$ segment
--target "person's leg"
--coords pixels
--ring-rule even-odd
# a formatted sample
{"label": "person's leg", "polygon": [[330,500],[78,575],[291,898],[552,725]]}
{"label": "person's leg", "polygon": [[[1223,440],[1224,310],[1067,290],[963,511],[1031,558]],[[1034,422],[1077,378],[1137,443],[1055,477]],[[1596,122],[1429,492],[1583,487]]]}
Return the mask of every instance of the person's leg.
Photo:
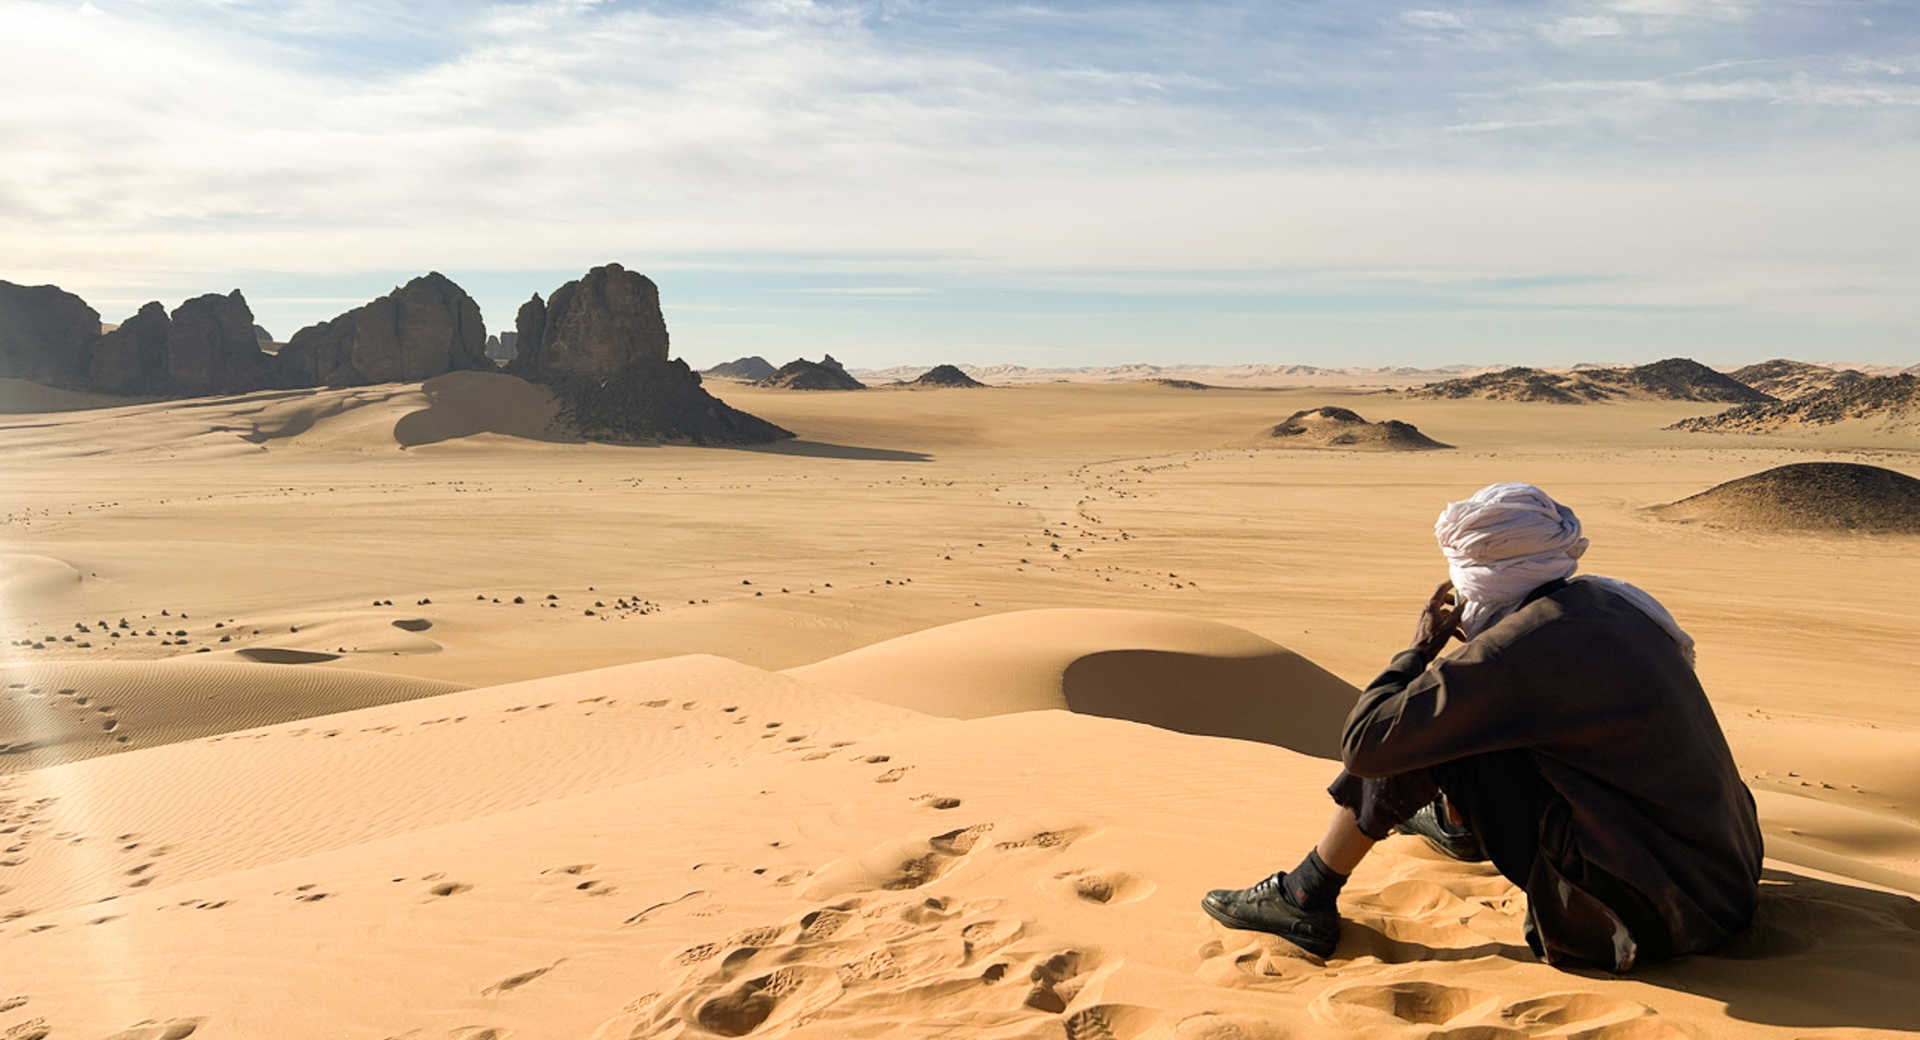
{"label": "person's leg", "polygon": [[1336,810],[1324,834],[1315,847],[1319,857],[1330,869],[1341,875],[1350,875],[1377,842],[1364,833],[1353,810],[1343,806]]}
{"label": "person's leg", "polygon": [[1320,841],[1293,870],[1279,871],[1248,888],[1211,890],[1202,900],[1203,910],[1228,927],[1265,931],[1282,937],[1321,957],[1331,956],[1341,931],[1335,902],[1348,876],[1374,845],[1415,808],[1435,798],[1438,788],[1424,772],[1390,778],[1362,779],[1343,772],[1328,790],[1338,807]]}

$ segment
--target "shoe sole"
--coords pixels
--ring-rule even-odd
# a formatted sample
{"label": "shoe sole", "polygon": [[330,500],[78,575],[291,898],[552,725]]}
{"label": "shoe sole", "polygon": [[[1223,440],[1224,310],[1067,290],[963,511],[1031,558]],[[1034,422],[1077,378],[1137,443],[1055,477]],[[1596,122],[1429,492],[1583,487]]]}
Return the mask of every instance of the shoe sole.
{"label": "shoe sole", "polygon": [[1295,945],[1310,954],[1325,959],[1331,956],[1338,942],[1329,942],[1323,938],[1285,932],[1275,931],[1270,927],[1242,920],[1204,899],[1201,904],[1203,911],[1219,923],[1238,930],[1249,930],[1277,936]]}

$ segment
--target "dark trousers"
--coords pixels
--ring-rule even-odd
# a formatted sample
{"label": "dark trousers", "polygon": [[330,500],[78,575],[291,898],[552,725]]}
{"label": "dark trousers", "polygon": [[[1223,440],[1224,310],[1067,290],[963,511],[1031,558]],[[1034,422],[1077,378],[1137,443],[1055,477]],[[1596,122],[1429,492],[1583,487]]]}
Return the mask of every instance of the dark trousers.
{"label": "dark trousers", "polygon": [[1459,759],[1422,770],[1385,778],[1364,779],[1342,771],[1328,790],[1335,802],[1355,812],[1361,831],[1374,840],[1384,839],[1395,827],[1443,792],[1481,843],[1497,870],[1514,883],[1524,887],[1533,871],[1540,844],[1540,824],[1554,804],[1564,802],[1557,790],[1544,781],[1529,751],[1512,750]]}
{"label": "dark trousers", "polygon": [[[1444,792],[1500,873],[1529,894],[1527,941],[1536,954],[1553,961],[1558,955],[1618,971],[1671,955],[1672,946],[1665,923],[1644,896],[1597,866],[1578,859],[1560,863],[1541,852],[1544,835],[1563,830],[1570,813],[1564,797],[1541,775],[1530,751],[1512,750],[1458,759],[1420,770],[1385,778],[1359,778],[1343,770],[1328,789],[1335,803],[1354,811],[1361,832],[1376,840],[1385,839],[1395,826]],[[1606,940],[1618,921],[1635,939],[1635,952],[1623,960],[1616,943]]]}

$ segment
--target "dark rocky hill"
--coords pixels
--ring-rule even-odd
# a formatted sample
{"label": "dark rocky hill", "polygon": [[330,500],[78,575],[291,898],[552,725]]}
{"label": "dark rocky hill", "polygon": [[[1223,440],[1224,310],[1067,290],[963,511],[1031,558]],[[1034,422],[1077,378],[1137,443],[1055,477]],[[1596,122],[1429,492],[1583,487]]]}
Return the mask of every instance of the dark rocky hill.
{"label": "dark rocky hill", "polygon": [[910,387],[931,388],[984,388],[986,384],[972,378],[956,366],[949,364],[941,364],[930,369],[918,377],[901,385]]}
{"label": "dark rocky hill", "polygon": [[762,356],[748,356],[722,363],[703,371],[702,375],[719,378],[724,378],[747,382],[756,382],[774,376],[776,368]]}
{"label": "dark rocky hill", "polygon": [[757,385],[789,390],[861,390],[867,387],[852,376],[830,354],[824,356],[821,362],[813,362],[802,358],[789,362],[769,376],[759,381]]}
{"label": "dark rocky hill", "polygon": [[1351,410],[1332,405],[1296,412],[1267,431],[1269,437],[1286,446],[1383,451],[1416,451],[1445,449],[1453,447],[1427,437],[1410,424],[1394,420],[1370,423]]}
{"label": "dark rocky hill", "polygon": [[1882,467],[1850,463],[1818,462],[1786,465],[1721,484],[1706,491],[1649,511],[1665,519],[1767,531],[1813,531],[1920,534],[1920,480]]}
{"label": "dark rocky hill", "polygon": [[1877,422],[1889,428],[1920,427],[1920,376],[1903,374],[1894,376],[1868,377],[1782,402],[1741,405],[1713,415],[1688,418],[1673,424],[1668,428],[1698,432],[1762,432],[1803,427],[1817,427],[1850,420]]}
{"label": "dark rocky hill", "polygon": [[485,354],[486,337],[478,306],[463,289],[436,271],[427,273],[370,302],[323,323],[303,328],[292,336],[274,359],[275,382],[283,386],[353,386],[387,382],[423,381],[456,370],[493,370],[494,364]]}
{"label": "dark rocky hill", "polygon": [[793,436],[791,432],[731,407],[708,393],[686,362],[668,358],[668,335],[654,282],[617,264],[607,264],[559,287],[544,302],[536,295],[521,307],[517,317],[519,350],[510,372],[553,388],[561,418],[587,437],[627,440],[660,440],[702,443],[760,443]]}

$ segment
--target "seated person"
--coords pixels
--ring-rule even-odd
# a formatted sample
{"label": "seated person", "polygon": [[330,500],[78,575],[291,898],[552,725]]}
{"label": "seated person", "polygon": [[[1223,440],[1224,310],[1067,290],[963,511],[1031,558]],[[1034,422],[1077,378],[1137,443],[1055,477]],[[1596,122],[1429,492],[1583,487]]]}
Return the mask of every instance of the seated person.
{"label": "seated person", "polygon": [[[1618,579],[1572,575],[1588,543],[1573,512],[1530,485],[1502,482],[1445,507],[1435,531],[1451,572],[1421,613],[1414,640],[1363,693],[1344,724],[1342,771],[1328,790],[1338,807],[1324,836],[1299,865],[1244,889],[1208,892],[1202,909],[1225,925],[1274,933],[1323,958],[1333,953],[1341,930],[1335,897],[1368,850],[1394,829],[1415,833],[1457,858],[1485,859],[1528,894],[1523,934],[1536,955],[1553,964],[1580,963],[1620,972],[1664,958],[1713,949],[1744,930],[1755,912],[1762,848],[1755,807],[1694,671],[1693,641],[1653,597]],[[1455,635],[1466,644],[1450,657],[1438,657]]]}

